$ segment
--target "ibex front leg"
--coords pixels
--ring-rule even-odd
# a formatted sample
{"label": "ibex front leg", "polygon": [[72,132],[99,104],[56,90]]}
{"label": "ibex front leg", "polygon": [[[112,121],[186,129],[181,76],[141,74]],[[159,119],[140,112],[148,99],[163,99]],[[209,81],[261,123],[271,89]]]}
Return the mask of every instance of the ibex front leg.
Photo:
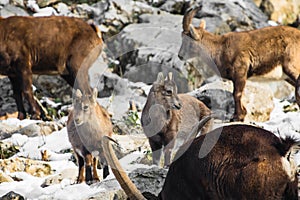
{"label": "ibex front leg", "polygon": [[234,95],[235,109],[235,113],[233,119],[233,121],[243,121],[247,113],[247,111],[243,105],[242,104],[241,100],[243,92],[246,82],[246,78],[245,76],[239,77],[241,76],[237,76],[233,81],[234,86],[233,97]]}

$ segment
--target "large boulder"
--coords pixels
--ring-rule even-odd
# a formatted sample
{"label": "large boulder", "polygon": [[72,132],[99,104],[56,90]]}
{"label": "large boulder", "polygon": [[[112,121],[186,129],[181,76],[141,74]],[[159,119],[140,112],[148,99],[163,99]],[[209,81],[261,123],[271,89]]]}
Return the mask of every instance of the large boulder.
{"label": "large boulder", "polygon": [[177,55],[180,47],[180,40],[182,16],[173,15],[163,12],[153,15],[145,14],[139,17],[141,23],[128,25],[116,37],[112,38],[106,42],[110,52],[109,52],[108,56],[118,59],[122,70],[120,73],[124,73],[124,77],[131,81],[136,82],[140,81],[149,84],[153,83],[156,79],[158,72],[162,71],[165,73],[172,71],[174,75],[180,92],[184,92],[188,91],[187,76],[186,72],[183,66],[183,62],[179,60]]}
{"label": "large boulder", "polygon": [[[273,93],[271,89],[266,85],[262,85],[257,82],[253,82],[248,80],[244,89],[242,99],[242,104],[247,108],[247,114],[245,118],[245,122],[251,122],[255,121],[257,122],[261,122],[269,120],[272,111],[274,107],[273,97]],[[190,94],[201,100],[207,99],[205,103],[209,102],[210,104],[206,105],[214,112],[217,112],[222,114],[227,120],[233,115],[234,111],[234,102],[232,94],[233,90],[233,85],[231,81],[214,81],[216,82],[209,83],[196,90]]]}
{"label": "large boulder", "polygon": [[297,20],[299,20],[300,14],[300,1],[292,1],[272,0],[254,0],[255,4],[261,8],[265,8],[266,6],[264,5],[269,5],[269,7],[273,7],[272,12],[270,12],[270,19],[274,21],[278,22],[281,24],[286,24],[284,25],[291,24]]}

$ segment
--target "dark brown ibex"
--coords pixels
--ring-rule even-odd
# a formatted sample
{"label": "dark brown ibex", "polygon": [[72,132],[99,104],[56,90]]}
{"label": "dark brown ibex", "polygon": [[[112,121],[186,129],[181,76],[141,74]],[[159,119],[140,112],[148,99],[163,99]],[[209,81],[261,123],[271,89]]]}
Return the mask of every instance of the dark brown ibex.
{"label": "dark brown ibex", "polygon": [[[164,165],[167,166],[171,163],[171,153],[174,147],[175,142],[180,136],[184,141],[187,134],[190,133],[194,125],[205,116],[210,115],[210,110],[202,102],[187,94],[177,94],[177,88],[171,72],[165,80],[162,73],[159,72],[156,83],[155,81],[148,95],[147,101],[143,109],[141,120],[144,131],[149,140],[152,151],[153,160],[153,164],[158,165],[160,160],[162,148],[164,146]],[[202,133],[206,133],[211,128],[211,123],[208,123],[203,129]]]}
{"label": "dark brown ibex", "polygon": [[[285,199],[298,199],[298,186],[297,169],[294,162],[294,156],[296,145],[296,140],[289,138],[282,139],[277,137],[272,133],[264,129],[248,125],[229,125],[214,130],[206,134],[200,136],[190,143],[186,143],[187,147],[182,146],[182,149],[187,149],[180,157],[171,164],[161,192],[158,197],[148,195],[151,199],[170,200],[195,199],[199,200],[214,199]],[[130,199],[145,199],[141,193],[132,182],[121,167],[113,151],[109,145],[109,138],[103,139],[103,146],[109,165],[113,167],[115,176]],[[199,154],[202,148],[209,148],[204,141],[217,141],[210,152],[205,156],[200,158]],[[199,129],[211,118],[207,117],[197,124]]]}
{"label": "dark brown ibex", "polygon": [[[233,119],[243,121],[247,112],[241,102],[242,93],[245,86],[246,80],[250,76],[266,74],[279,65],[281,65],[284,73],[289,77],[289,82],[298,88],[296,81],[300,73],[300,30],[291,27],[285,26],[267,27],[251,31],[237,32],[233,32],[222,35],[215,35],[205,30],[205,21],[202,20],[199,26],[195,28],[191,23],[192,19],[197,11],[202,8],[189,9],[184,16],[183,21],[182,44],[178,55],[182,59],[187,59],[205,54],[213,61],[222,77],[232,80],[234,85],[235,114]],[[296,88],[296,98],[300,99],[297,94]]]}
{"label": "dark brown ibex", "polygon": [[30,107],[29,113],[33,119],[39,119],[41,116],[41,110],[34,98],[32,88],[32,74],[37,74],[60,75],[73,87],[78,71],[80,71],[75,88],[79,88],[82,90],[90,90],[88,79],[88,69],[97,58],[102,50],[102,44],[101,33],[95,25],[90,25],[78,18],[64,17],[60,16],[42,17],[29,17],[13,16],[15,17],[4,18],[0,18],[0,74],[8,76],[11,82],[18,111],[18,118],[23,120],[26,116],[26,112],[23,103],[23,98],[26,98],[29,103]]}
{"label": "dark brown ibex", "polygon": [[298,185],[297,170],[293,158],[296,141],[290,138],[283,139],[277,137],[272,133],[266,130],[256,127],[248,125],[229,125],[217,129],[205,135],[212,140],[218,140],[208,155],[200,159],[199,154],[202,147],[206,145],[204,141],[205,136],[201,136],[195,139],[188,149],[181,157],[171,164],[162,190],[160,194],[160,199],[165,200],[172,199],[204,199],[254,199],[298,199]]}
{"label": "dark brown ibex", "polygon": [[[67,124],[68,135],[70,143],[71,143],[78,162],[79,171],[78,176],[78,183],[85,181],[89,183],[100,180],[97,174],[97,158],[100,157],[100,161],[103,167],[103,179],[109,174],[109,171],[101,144],[103,136],[111,136],[113,131],[112,130],[112,126],[109,115],[105,109],[100,106],[97,102],[97,89],[95,88],[92,95],[82,94],[78,88],[74,96],[73,109],[69,114]],[[93,174],[91,169],[93,166]]]}

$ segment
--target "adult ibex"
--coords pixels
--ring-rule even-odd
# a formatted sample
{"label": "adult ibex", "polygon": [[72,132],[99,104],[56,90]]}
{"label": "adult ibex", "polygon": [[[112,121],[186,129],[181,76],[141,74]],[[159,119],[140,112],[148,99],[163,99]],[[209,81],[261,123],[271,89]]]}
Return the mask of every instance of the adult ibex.
{"label": "adult ibex", "polygon": [[60,16],[42,17],[25,17],[16,16],[7,18],[0,18],[0,74],[8,76],[11,82],[18,111],[18,118],[23,120],[26,116],[26,112],[23,103],[23,98],[26,98],[30,107],[29,113],[33,119],[39,119],[41,116],[41,110],[34,98],[32,88],[32,74],[37,74],[60,75],[73,87],[79,68],[82,72],[78,73],[76,88],[83,90],[90,90],[88,79],[88,69],[97,58],[102,50],[102,44],[101,33],[95,25],[90,25],[78,18],[64,17]]}
{"label": "adult ibex", "polygon": [[300,102],[300,97],[297,93],[299,86],[296,81],[300,73],[300,30],[291,27],[285,26],[267,27],[251,31],[237,32],[233,32],[222,35],[215,35],[205,30],[205,21],[202,20],[199,26],[195,28],[191,23],[193,17],[200,8],[188,10],[184,16],[183,21],[182,44],[178,55],[182,59],[187,59],[205,54],[213,61],[222,77],[232,80],[234,85],[235,114],[233,120],[243,121],[247,112],[241,102],[241,99],[247,78],[254,75],[262,75],[269,72],[277,66],[281,65],[284,73],[289,77],[289,82],[296,86],[296,94],[297,102]]}
{"label": "adult ibex", "polygon": [[[192,199],[202,200],[211,199],[252,199],[255,197],[257,199],[298,199],[298,186],[297,169],[295,165],[293,156],[295,152],[296,141],[290,138],[278,138],[272,133],[264,129],[248,125],[229,125],[214,130],[204,135],[197,137],[192,143],[188,143],[188,147],[182,147],[187,150],[180,157],[171,164],[162,189],[158,197],[148,195],[147,199],[173,200]],[[121,186],[129,197],[131,199],[145,199],[143,195],[135,186],[121,167],[114,153],[109,145],[109,139],[103,139],[104,150],[106,154],[109,165],[114,167],[114,173]],[[208,145],[203,142],[211,140],[217,141],[210,152],[204,157],[200,158],[199,153],[201,149]],[[198,124],[199,129],[209,118],[207,117]]]}
{"label": "adult ibex", "polygon": [[[179,137],[184,140],[186,136],[190,133],[194,125],[205,116],[210,115],[210,110],[205,105],[205,104],[193,97],[187,94],[177,94],[177,87],[170,72],[165,80],[162,73],[159,72],[156,83],[155,81],[148,95],[147,101],[143,109],[141,120],[144,132],[148,138],[152,150],[153,164],[159,165],[159,163],[162,151],[162,147],[164,147],[164,165],[167,166],[171,163],[171,153],[177,137]],[[208,123],[203,129],[202,133],[206,133],[211,128],[211,123]]]}
{"label": "adult ibex", "polygon": [[[112,126],[109,115],[106,110],[99,105],[97,101],[97,89],[95,88],[92,95],[83,93],[77,88],[76,92],[74,96],[73,109],[69,114],[67,124],[68,135],[70,143],[71,143],[78,162],[79,171],[78,176],[78,183],[85,181],[89,183],[100,180],[97,174],[97,157],[100,156],[100,161],[103,167],[103,179],[109,174],[109,171],[101,144],[103,136],[112,136]],[[91,169],[93,166],[93,174]]]}

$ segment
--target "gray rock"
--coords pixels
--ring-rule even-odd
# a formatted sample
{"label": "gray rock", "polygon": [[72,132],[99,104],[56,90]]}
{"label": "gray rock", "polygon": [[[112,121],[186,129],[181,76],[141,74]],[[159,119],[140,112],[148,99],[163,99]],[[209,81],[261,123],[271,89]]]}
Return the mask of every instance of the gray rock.
{"label": "gray rock", "polygon": [[232,93],[228,91],[220,89],[208,89],[197,93],[194,93],[193,97],[194,96],[201,101],[210,109],[215,113],[218,113],[223,120],[230,120],[233,116],[235,108],[234,107],[234,101]]}
{"label": "gray rock", "polygon": [[33,75],[33,85],[35,85],[37,89],[38,96],[44,96],[57,99],[58,100],[63,103],[72,103],[70,102],[72,95],[72,90],[71,86],[68,85],[64,79],[59,76],[43,75]]}
{"label": "gray rock", "polygon": [[268,17],[256,6],[252,0],[210,0],[206,1],[196,0],[195,2],[191,1],[191,5],[201,5],[203,6],[200,12],[195,16],[201,18],[217,18],[225,22],[230,26],[233,31],[249,30],[251,29],[264,27],[268,25],[267,23]]}
{"label": "gray rock", "polygon": [[155,167],[151,167],[153,168],[147,169],[139,168],[129,173],[129,176],[134,183],[141,192],[149,192],[157,196],[161,190],[168,171],[167,169]]}
{"label": "gray rock", "polygon": [[189,1],[181,0],[165,0],[161,6],[159,7],[160,9],[173,14],[181,14],[183,15],[188,7],[190,3]]}
{"label": "gray rock", "polygon": [[[251,122],[255,121],[257,122],[261,122],[269,120],[270,115],[274,107],[273,97],[273,93],[270,87],[266,85],[262,85],[259,83],[248,80],[244,89],[242,99],[242,103],[247,110],[247,114],[245,118],[245,122]],[[231,81],[222,81],[217,81],[210,83],[204,85],[197,90],[190,93],[193,96],[201,98],[210,99],[212,103],[212,110],[215,110],[221,114],[226,112],[226,114],[222,116],[226,119],[231,116],[234,109],[233,97],[228,94],[233,92],[233,85]],[[225,97],[223,96],[218,97],[224,90]],[[220,98],[224,101],[220,101],[219,97]]]}
{"label": "gray rock", "polygon": [[[154,167],[149,169],[139,168],[137,169],[132,171],[129,175],[130,178],[141,192],[144,193],[146,192],[151,194],[157,196],[160,191],[161,191],[164,181],[166,177],[167,171],[168,170],[156,167]],[[100,187],[105,188],[105,192],[100,192],[100,193],[93,196],[93,199],[105,200],[110,199],[110,200],[115,199],[127,199],[125,194],[124,192],[120,187],[116,179],[111,179],[109,180],[105,180],[100,183],[93,184],[92,187]]]}
{"label": "gray rock", "polygon": [[[13,93],[12,88],[10,81],[7,77],[2,76],[1,78],[0,76],[0,95],[1,93],[0,102],[0,116],[4,116],[7,114],[11,114],[17,112],[17,108],[16,103],[13,97]],[[28,104],[26,102],[25,105],[25,109],[28,108]]]}
{"label": "gray rock", "polygon": [[19,133],[23,135],[25,135],[29,137],[42,136],[42,135],[45,136],[50,134],[55,131],[61,130],[63,127],[63,125],[57,122],[37,122],[39,123],[34,123],[26,126],[16,131],[15,132],[15,133]]}
{"label": "gray rock", "polygon": [[2,123],[0,121],[0,139],[2,140],[6,138],[11,137],[12,132],[13,132],[19,128],[15,126],[6,125],[8,124]]}
{"label": "gray rock", "polygon": [[140,82],[136,83],[131,82],[127,79],[124,79],[115,74],[110,73],[106,72],[102,74],[100,73],[94,75],[99,77],[95,78],[91,84],[93,87],[97,87],[99,94],[100,99],[98,99],[100,104],[104,107],[108,109],[108,110],[112,115],[112,119],[118,121],[123,121],[123,117],[127,116],[127,113],[130,105],[129,104],[130,101],[134,101],[139,110],[140,110],[146,101],[146,94],[150,87],[145,84]]}
{"label": "gray rock", "polygon": [[3,5],[1,6],[9,4],[10,1],[8,0],[0,0],[0,5]]}
{"label": "gray rock", "polygon": [[8,4],[1,8],[0,6],[0,16],[5,17],[5,18],[11,16],[28,16],[29,14],[23,9],[19,7],[9,4]]}
{"label": "gray rock", "polygon": [[109,51],[108,56],[119,59],[121,67],[125,77],[134,82],[140,81],[149,84],[153,83],[156,79],[158,72],[162,71],[165,73],[172,71],[178,86],[179,92],[184,92],[188,91],[188,86],[186,77],[187,75],[182,63],[177,56],[180,46],[180,40],[182,16],[172,15],[164,12],[159,15],[155,15],[145,14],[140,17],[141,24],[131,24],[124,28],[120,34],[106,41]]}

